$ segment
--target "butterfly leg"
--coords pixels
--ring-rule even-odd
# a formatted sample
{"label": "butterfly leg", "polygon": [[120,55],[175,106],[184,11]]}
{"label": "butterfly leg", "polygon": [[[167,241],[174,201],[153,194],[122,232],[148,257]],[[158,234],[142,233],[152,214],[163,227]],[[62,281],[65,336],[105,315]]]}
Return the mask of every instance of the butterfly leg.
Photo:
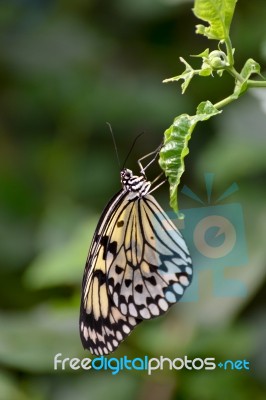
{"label": "butterfly leg", "polygon": [[[161,186],[168,180],[166,178],[164,179],[154,187],[153,187],[151,191],[149,191],[149,195],[150,194],[154,191],[156,190]],[[152,186],[163,174],[163,172],[159,174],[151,183]]]}
{"label": "butterfly leg", "polygon": [[[138,162],[140,169],[141,175],[142,173],[145,177],[145,171],[156,159],[162,147],[163,143],[161,143],[158,148],[157,147],[154,151],[147,154],[139,159]],[[143,167],[141,161],[147,158],[154,154],[156,154],[155,155],[145,167]]]}

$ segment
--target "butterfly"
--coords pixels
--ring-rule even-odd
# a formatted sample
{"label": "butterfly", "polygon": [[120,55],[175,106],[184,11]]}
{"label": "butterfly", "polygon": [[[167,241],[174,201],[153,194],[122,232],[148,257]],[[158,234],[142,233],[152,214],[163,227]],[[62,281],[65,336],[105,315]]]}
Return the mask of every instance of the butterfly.
{"label": "butterfly", "polygon": [[153,184],[147,180],[144,169],[139,162],[142,171],[139,176],[133,174],[131,170],[124,168],[121,172],[121,180],[122,188],[109,202],[102,213],[94,234],[86,262],[82,285],[82,293],[80,311],[80,335],[83,347],[95,355],[106,355],[114,351],[125,338],[130,334],[134,327],[144,320],[148,320],[162,315],[183,296],[185,289],[190,285],[192,278],[192,263],[186,243],[178,230],[151,194]]}

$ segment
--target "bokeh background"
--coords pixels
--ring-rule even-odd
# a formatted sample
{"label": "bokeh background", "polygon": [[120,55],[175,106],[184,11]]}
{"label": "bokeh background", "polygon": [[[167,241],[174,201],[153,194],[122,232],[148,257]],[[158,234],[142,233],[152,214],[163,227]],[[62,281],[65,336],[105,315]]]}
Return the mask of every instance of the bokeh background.
{"label": "bokeh background", "polygon": [[[173,0],[97,1],[71,0],[8,0],[0,2],[0,302],[0,400],[117,399],[171,399],[208,400],[229,398],[238,399],[265,399],[266,353],[265,284],[266,188],[265,89],[251,91],[225,109],[221,115],[197,127],[193,135],[182,184],[187,184],[200,198],[207,200],[203,173],[210,172],[215,174],[213,198],[217,198],[235,181],[240,189],[223,203],[240,202],[244,215],[248,262],[236,268],[225,268],[225,275],[241,280],[247,289],[247,296],[216,297],[214,293],[210,270],[200,273],[200,293],[198,302],[184,302],[177,305],[164,317],[140,325],[120,347],[114,356],[149,357],[215,357],[219,359],[248,359],[251,371],[170,371],[166,368],[150,376],[141,371],[125,371],[113,376],[109,371],[53,371],[53,356],[61,352],[65,358],[90,356],[81,346],[78,330],[80,287],[89,244],[99,216],[109,198],[120,188],[118,164],[106,120],[112,124],[122,162],[134,138],[141,132],[146,132],[138,141],[126,165],[138,172],[136,160],[156,148],[174,117],[184,112],[193,114],[196,106],[202,100],[218,101],[230,94],[234,82],[228,77],[195,78],[186,94],[182,96],[179,84],[162,84],[163,79],[176,75],[184,69],[177,57],[182,56],[194,65],[200,60],[188,57],[216,44],[195,35],[194,26],[198,23],[191,10],[194,2]],[[238,1],[232,28],[232,37],[238,69],[249,56],[266,66],[265,0]],[[156,198],[169,211],[167,184],[156,192]],[[182,208],[199,207],[197,203],[180,194],[180,204]],[[156,167],[148,172],[153,176],[159,172]]]}

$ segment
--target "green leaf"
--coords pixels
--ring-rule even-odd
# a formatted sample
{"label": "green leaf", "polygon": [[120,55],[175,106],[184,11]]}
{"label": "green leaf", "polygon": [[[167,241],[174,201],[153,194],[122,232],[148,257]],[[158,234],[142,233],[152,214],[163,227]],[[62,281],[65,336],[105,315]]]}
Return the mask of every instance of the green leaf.
{"label": "green leaf", "polygon": [[245,64],[240,73],[242,80],[237,80],[235,88],[234,93],[237,97],[244,93],[247,89],[247,86],[248,80],[252,74],[256,74],[260,75],[260,66],[257,62],[252,59],[248,59]]}
{"label": "green leaf", "polygon": [[181,79],[185,80],[184,81],[181,86],[182,90],[182,93],[183,95],[188,86],[191,80],[195,74],[198,74],[198,71],[196,71],[181,57],[180,56],[180,61],[185,64],[185,71],[180,75],[170,78],[163,80],[163,83],[178,81]]}
{"label": "green leaf", "polygon": [[184,158],[189,152],[188,143],[190,139],[197,122],[206,120],[215,115],[221,113],[221,112],[214,107],[211,102],[207,101],[199,104],[196,115],[190,116],[187,114],[183,114],[177,117],[169,128],[164,132],[164,144],[160,152],[159,163],[169,181],[170,187],[170,205],[176,213],[178,212],[177,193],[178,186],[180,182],[180,179],[185,169],[184,162]]}
{"label": "green leaf", "polygon": [[193,10],[194,14],[200,19],[209,23],[209,26],[199,25],[196,26],[196,32],[205,36],[210,39],[221,40],[227,39],[229,35],[230,26],[232,19],[235,7],[237,0],[195,0],[195,6]]}

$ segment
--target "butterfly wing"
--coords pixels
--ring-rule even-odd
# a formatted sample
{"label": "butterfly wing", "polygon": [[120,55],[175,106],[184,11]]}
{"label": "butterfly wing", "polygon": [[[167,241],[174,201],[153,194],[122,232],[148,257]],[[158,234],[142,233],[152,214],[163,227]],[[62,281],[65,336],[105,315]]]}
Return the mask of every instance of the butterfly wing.
{"label": "butterfly wing", "polygon": [[132,330],[141,320],[153,318],[166,312],[170,306],[179,300],[192,279],[192,268],[191,261],[187,247],[180,233],[152,195],[138,196],[123,189],[108,204],[97,226],[87,260],[83,281],[83,292],[81,304],[80,323],[80,333],[83,346],[88,349],[94,354],[107,354],[115,350],[119,344]]}
{"label": "butterfly wing", "polygon": [[[115,305],[109,294],[107,286],[107,266],[116,256],[116,250],[117,244],[109,233],[113,232],[120,214],[119,210],[124,207],[124,203],[125,191],[121,190],[107,205],[97,226],[91,245],[86,263],[82,286],[82,294],[80,310],[80,335],[84,348],[88,348],[92,354],[100,355],[107,354],[113,351],[119,344],[132,330],[141,321],[131,316],[125,316],[121,312]],[[116,237],[119,243],[123,243],[123,237]]]}
{"label": "butterfly wing", "polygon": [[[111,240],[117,243],[116,256],[108,261],[108,289],[115,305],[123,315],[141,319],[150,319],[165,313],[169,307],[180,299],[191,282],[192,278],[192,262],[186,245],[180,233],[152,195],[147,195],[134,201],[130,201],[130,193],[125,200],[129,204],[119,213],[116,226],[110,234]],[[119,237],[125,238],[119,242]]]}

